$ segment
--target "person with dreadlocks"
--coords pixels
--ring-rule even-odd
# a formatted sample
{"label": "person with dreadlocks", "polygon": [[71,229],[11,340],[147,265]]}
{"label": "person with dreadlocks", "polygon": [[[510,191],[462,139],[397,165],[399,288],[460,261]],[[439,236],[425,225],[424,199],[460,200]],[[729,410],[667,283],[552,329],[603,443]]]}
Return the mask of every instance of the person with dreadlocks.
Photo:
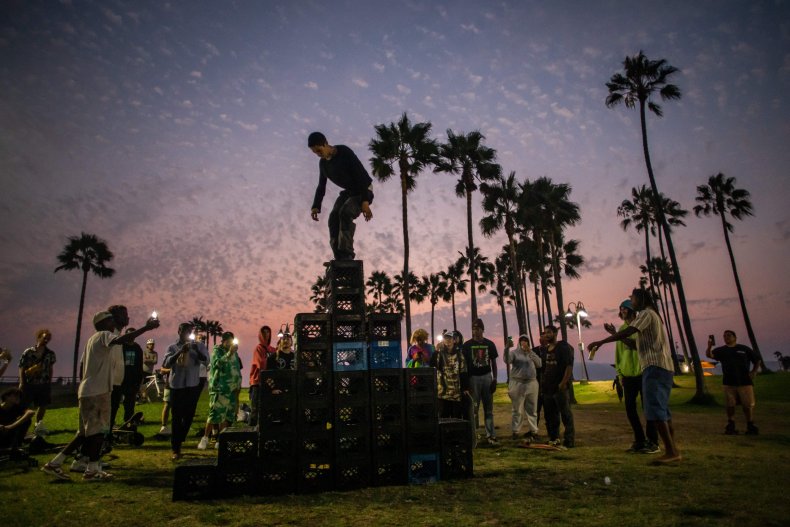
{"label": "person with dreadlocks", "polygon": [[461,346],[455,339],[455,331],[446,331],[442,334],[435,353],[431,356],[430,366],[436,368],[439,409],[439,418],[464,418],[462,398],[464,394],[469,392],[469,379],[466,359],[461,350]]}

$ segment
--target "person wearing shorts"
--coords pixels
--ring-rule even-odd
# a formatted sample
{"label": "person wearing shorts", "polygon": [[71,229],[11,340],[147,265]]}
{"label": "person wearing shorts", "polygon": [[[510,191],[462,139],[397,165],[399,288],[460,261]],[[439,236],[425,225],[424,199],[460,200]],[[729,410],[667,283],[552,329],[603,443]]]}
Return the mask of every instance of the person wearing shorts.
{"label": "person wearing shorts", "polygon": [[683,459],[674,439],[674,431],[669,404],[669,398],[673,382],[673,367],[666,334],[663,324],[648,291],[642,288],[633,290],[630,298],[632,306],[637,312],[636,319],[625,328],[602,340],[590,343],[589,348],[591,361],[599,347],[606,343],[619,341],[635,336],[637,341],[637,346],[642,374],[642,391],[645,419],[653,423],[665,447],[664,455],[655,460],[655,464],[677,463]]}
{"label": "person wearing shorts", "polygon": [[235,421],[238,398],[238,391],[241,386],[241,375],[238,366],[238,344],[234,342],[234,333],[225,331],[222,335],[220,344],[214,347],[211,358],[209,382],[209,412],[204,434],[198,444],[198,449],[202,450],[206,449],[212,432],[218,433]]}
{"label": "person wearing shorts", "polygon": [[725,398],[726,415],[728,420],[725,430],[725,434],[734,435],[738,433],[734,422],[735,408],[740,402],[747,422],[746,435],[757,435],[759,431],[753,420],[755,401],[753,386],[753,379],[759,369],[760,361],[760,356],[750,348],[744,345],[738,344],[736,334],[731,330],[726,330],[723,334],[725,345],[712,349],[714,342],[713,336],[709,336],[706,356],[721,363],[723,375],[723,390]]}
{"label": "person wearing shorts", "polygon": [[40,329],[35,333],[36,345],[27,349],[22,354],[19,361],[19,388],[23,393],[22,402],[24,409],[33,407],[37,409],[36,413],[34,430],[36,434],[44,435],[48,432],[43,422],[47,407],[51,404],[51,382],[56,356],[54,352],[47,347],[52,337],[52,333],[47,329]]}

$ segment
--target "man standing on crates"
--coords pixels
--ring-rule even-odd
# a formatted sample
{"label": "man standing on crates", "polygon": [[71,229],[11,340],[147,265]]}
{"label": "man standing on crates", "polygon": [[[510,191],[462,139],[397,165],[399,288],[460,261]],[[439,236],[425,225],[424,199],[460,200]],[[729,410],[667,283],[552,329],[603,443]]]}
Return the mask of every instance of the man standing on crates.
{"label": "man standing on crates", "polygon": [[325,136],[319,132],[312,132],[308,138],[308,146],[319,158],[319,180],[311,210],[311,216],[314,221],[318,221],[318,216],[321,211],[321,205],[326,189],[326,180],[330,180],[342,189],[335,202],[328,220],[330,243],[334,256],[334,260],[353,260],[355,256],[353,241],[355,229],[354,221],[361,213],[367,222],[373,217],[370,205],[373,199],[372,180],[362,163],[349,147],[342,145],[329,145]]}

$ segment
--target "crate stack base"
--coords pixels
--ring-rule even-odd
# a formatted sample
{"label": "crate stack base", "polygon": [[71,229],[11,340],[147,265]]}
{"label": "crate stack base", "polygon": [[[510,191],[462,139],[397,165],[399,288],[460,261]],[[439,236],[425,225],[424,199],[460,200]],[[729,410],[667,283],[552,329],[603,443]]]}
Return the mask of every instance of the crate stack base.
{"label": "crate stack base", "polygon": [[372,456],[371,481],[374,486],[404,485],[408,483],[408,462],[406,446],[406,432],[404,374],[401,368],[371,370],[370,377],[372,436]]}
{"label": "crate stack base", "polygon": [[439,419],[440,439],[440,471],[442,479],[446,480],[472,477],[474,472],[472,429],[469,421],[458,419]]}
{"label": "crate stack base", "polygon": [[217,459],[196,459],[186,461],[175,468],[172,501],[213,499],[217,497]]}
{"label": "crate stack base", "polygon": [[435,368],[409,368],[404,370],[404,378],[406,405],[406,421],[407,449],[409,456],[418,455],[436,455],[438,460],[439,446],[438,409],[436,378]]}
{"label": "crate stack base", "polygon": [[298,391],[297,372],[286,370],[261,372],[260,380],[259,401],[258,440],[257,484],[260,493],[266,495],[293,493],[296,489],[296,467],[292,460],[295,458],[298,434]]}

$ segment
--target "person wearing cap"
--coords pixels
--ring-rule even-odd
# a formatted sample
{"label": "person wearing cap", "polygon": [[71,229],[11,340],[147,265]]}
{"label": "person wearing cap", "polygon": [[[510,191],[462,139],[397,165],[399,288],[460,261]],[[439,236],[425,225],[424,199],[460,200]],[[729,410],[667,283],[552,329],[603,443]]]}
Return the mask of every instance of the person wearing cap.
{"label": "person wearing cap", "polygon": [[182,458],[181,447],[188,434],[194,418],[202,388],[200,384],[200,365],[207,363],[209,359],[207,350],[204,344],[194,340],[192,323],[184,322],[178,326],[178,340],[169,346],[163,360],[163,367],[170,369],[169,377],[172,430],[171,437],[172,460],[176,461]]}
{"label": "person wearing cap", "polygon": [[437,346],[436,352],[431,355],[430,363],[425,365],[436,368],[439,414],[439,418],[455,418],[464,419],[462,396],[469,393],[469,381],[467,364],[460,345],[455,342],[456,331],[444,331],[441,336]]}
{"label": "person wearing cap", "polygon": [[[646,434],[641,422],[637,407],[637,398],[642,394],[642,377],[636,342],[632,338],[616,341],[615,354],[615,370],[622,386],[626,415],[634,433],[634,441],[627,453],[642,453],[651,454],[660,452],[658,445],[658,433],[652,422],[646,421]],[[626,299],[619,305],[619,316],[624,323],[616,330],[614,324],[604,323],[604,328],[611,336],[627,328],[629,324],[635,320],[636,314],[630,299]]]}
{"label": "person wearing cap", "polygon": [[209,369],[209,413],[203,437],[199,441],[197,448],[202,451],[207,448],[210,435],[219,433],[235,421],[238,391],[241,385],[241,375],[238,366],[238,344],[234,342],[234,333],[227,331],[222,334],[220,344],[214,346]]}
{"label": "person wearing cap", "polygon": [[66,457],[80,449],[89,457],[83,476],[84,481],[103,481],[110,480],[114,477],[101,469],[101,451],[105,436],[110,430],[111,391],[116,380],[120,355],[116,347],[132,341],[142,334],[159,326],[159,319],[149,318],[145,325],[139,329],[122,335],[115,334],[116,324],[113,314],[108,311],[101,311],[94,315],[93,322],[96,332],[87,340],[82,361],[82,380],[78,388],[79,426],[76,436],[51,460],[42,467],[43,472],[61,479],[70,479],[69,475],[62,470],[62,464]]}
{"label": "person wearing cap", "polygon": [[474,405],[475,426],[480,426],[477,421],[480,403],[482,402],[483,406],[487,442],[493,446],[498,444],[494,425],[493,406],[493,395],[496,390],[497,367],[496,362],[498,352],[495,344],[483,336],[484,330],[483,320],[478,318],[472,323],[472,338],[463,344],[463,353],[466,359],[470,377],[470,389]]}
{"label": "person wearing cap", "polygon": [[158,353],[155,349],[155,340],[151,338],[146,341],[146,347],[143,356],[143,371],[146,376],[154,375],[155,371],[155,367],[158,361]]}
{"label": "person wearing cap", "polygon": [[319,180],[311,210],[311,218],[317,222],[326,188],[327,178],[342,189],[335,202],[328,221],[330,244],[335,260],[353,260],[355,256],[353,245],[355,228],[354,221],[361,213],[367,222],[373,217],[370,207],[373,199],[372,180],[364,166],[349,147],[342,145],[329,145],[325,135],[319,132],[313,132],[308,137],[308,148],[319,157]]}
{"label": "person wearing cap", "polygon": [[517,439],[526,413],[528,429],[525,439],[530,442],[535,440],[538,434],[537,415],[537,408],[539,388],[537,377],[537,371],[543,365],[540,357],[531,349],[528,335],[522,334],[519,338],[518,347],[513,350],[506,348],[504,354],[504,361],[511,366],[508,388],[508,394],[512,403],[512,420],[511,427],[513,439]]}

